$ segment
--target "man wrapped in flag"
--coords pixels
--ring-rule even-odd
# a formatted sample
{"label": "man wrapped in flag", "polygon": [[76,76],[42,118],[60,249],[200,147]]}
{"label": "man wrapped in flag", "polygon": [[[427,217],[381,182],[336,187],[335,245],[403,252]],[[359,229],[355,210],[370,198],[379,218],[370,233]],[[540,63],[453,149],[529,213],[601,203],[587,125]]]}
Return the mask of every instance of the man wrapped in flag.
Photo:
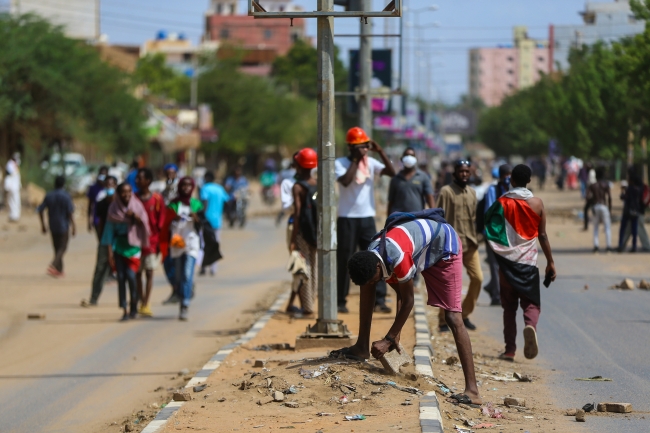
{"label": "man wrapped in flag", "polygon": [[503,309],[505,352],[499,357],[513,362],[516,350],[516,314],[519,302],[524,313],[525,328],[523,332],[525,341],[524,354],[527,359],[534,359],[538,353],[538,346],[536,328],[540,313],[540,278],[537,263],[538,250],[537,243],[538,239],[547,260],[546,277],[547,281],[555,281],[556,273],[550,245],[546,231],[546,215],[542,200],[533,196],[526,186],[531,180],[531,170],[528,166],[521,164],[512,169],[511,182],[511,189],[498,199],[490,208],[485,217],[485,226],[487,239],[496,256],[500,269],[499,273],[501,300]]}

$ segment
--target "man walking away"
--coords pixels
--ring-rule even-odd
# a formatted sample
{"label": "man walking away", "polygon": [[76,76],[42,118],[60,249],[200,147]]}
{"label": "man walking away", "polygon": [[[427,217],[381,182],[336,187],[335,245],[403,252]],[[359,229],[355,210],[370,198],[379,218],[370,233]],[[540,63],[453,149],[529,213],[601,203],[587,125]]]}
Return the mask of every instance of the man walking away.
{"label": "man walking away", "polygon": [[97,178],[95,183],[89,187],[86,195],[88,200],[87,215],[88,223],[87,221],[88,232],[91,232],[94,226],[98,239],[101,239],[101,236],[97,230],[98,220],[96,209],[98,195],[104,190],[106,178],[108,174],[108,166],[103,166],[99,169]]}
{"label": "man walking away", "polygon": [[111,270],[108,259],[108,247],[101,242],[108,215],[108,210],[114,199],[115,191],[117,184],[117,179],[113,176],[107,176],[104,182],[105,187],[101,194],[96,198],[102,198],[95,204],[94,213],[97,218],[97,222],[95,228],[100,241],[98,245],[96,262],[92,285],[91,295],[89,301],[82,300],[81,306],[86,307],[96,306],[106,278]]}
{"label": "man walking away", "polygon": [[[159,244],[159,238],[164,222],[166,211],[163,197],[159,194],[150,191],[150,187],[153,180],[153,172],[147,168],[140,168],[136,177],[136,184],[139,191],[135,194],[144,207],[148,217],[149,229],[149,239],[148,246],[142,248],[141,265],[137,273],[136,278],[138,294],[140,305],[138,312],[141,316],[151,317],[152,313],[149,302],[153,283],[153,273],[157,266],[160,251]],[[144,271],[146,281],[143,286],[142,275]]]}
{"label": "man walking away", "polygon": [[512,169],[511,184],[513,188],[494,203],[486,216],[486,236],[499,261],[500,273],[501,300],[504,311],[503,315],[505,347],[505,352],[500,355],[500,359],[514,361],[516,349],[516,314],[519,302],[523,311],[525,326],[523,333],[525,342],[524,354],[527,359],[534,359],[538,353],[538,346],[536,329],[540,313],[540,279],[537,264],[537,242],[538,238],[547,261],[545,280],[555,281],[556,273],[550,245],[546,231],[546,215],[542,200],[533,196],[532,192],[525,187],[531,180],[531,170],[528,166],[521,164]]}
{"label": "man walking away", "polygon": [[[337,226],[337,290],[338,312],[347,313],[346,299],[349,292],[349,275],[347,267],[348,260],[357,249],[366,250],[376,232],[376,228],[374,218],[376,214],[374,191],[374,179],[376,175],[386,175],[392,178],[395,174],[393,166],[381,147],[374,141],[369,138],[364,130],[358,127],[353,127],[347,132],[346,139],[348,146],[349,156],[337,158],[335,162],[335,172],[339,186],[339,200]],[[381,280],[377,285],[376,304],[375,309],[380,312],[388,313],[392,310],[385,304],[386,284]],[[382,162],[368,156],[368,151],[374,151],[378,153]]]}
{"label": "man walking away", "polygon": [[63,269],[63,256],[67,248],[70,233],[75,237],[76,229],[73,217],[74,207],[71,199],[68,193],[64,189],[66,179],[62,176],[55,177],[55,189],[47,193],[38,210],[43,234],[47,234],[47,230],[44,220],[44,212],[46,208],[48,212],[48,222],[55,254],[54,259],[47,270],[48,274],[54,277],[60,277],[64,276]]}
{"label": "man walking away", "polygon": [[[450,225],[445,223],[440,210],[430,210],[427,218],[422,215],[415,219],[398,220],[386,227],[384,232],[371,243],[367,251],[356,252],[350,259],[348,266],[353,282],[359,285],[361,292],[359,326],[359,335],[355,345],[332,352],[329,356],[365,360],[371,354],[378,360],[391,350],[399,350],[400,333],[414,306],[414,276],[420,272],[426,284],[428,295],[428,304],[443,310],[453,334],[465,379],[465,389],[463,393],[450,396],[462,404],[482,404],[477,386],[470,338],[464,326],[461,310],[462,274],[462,248],[458,235]],[[376,284],[383,279],[396,291],[397,313],[393,324],[383,339],[373,342],[369,353],[371,327]]]}
{"label": "man walking away", "polygon": [[620,225],[619,240],[619,246],[618,251],[623,253],[624,249],[625,232],[628,224],[630,225],[632,236],[632,248],[629,252],[636,252],[637,248],[638,226],[638,222],[639,216],[643,214],[643,185],[638,175],[631,169],[628,174],[629,182],[629,186],[622,191],[621,198],[624,202],[623,214]]}
{"label": "man walking away", "polygon": [[178,168],[176,164],[171,163],[164,165],[163,170],[166,178],[165,183],[165,187],[162,193],[166,206],[167,205],[176,198],[177,194],[178,181],[177,176]]}
{"label": "man walking away", "polygon": [[[215,182],[215,174],[211,171],[207,171],[204,176],[205,183],[200,192],[200,198],[205,209],[205,217],[213,230],[215,235],[215,240],[220,244],[220,235],[222,224],[222,219],[224,207],[231,198],[223,187]],[[210,267],[210,274],[215,275],[217,268],[217,262],[213,262]],[[205,275],[205,267],[201,267],[200,275]]]}
{"label": "man walking away", "polygon": [[[476,192],[468,184],[470,173],[470,162],[466,160],[460,160],[455,163],[453,175],[454,181],[449,185],[443,187],[438,198],[438,207],[444,209],[446,219],[456,231],[461,240],[463,248],[462,261],[470,279],[468,292],[462,304],[462,312],[465,328],[475,331],[476,327],[468,318],[475,308],[481,290],[483,278],[480,262],[476,229],[476,217],[477,201]],[[439,314],[439,332],[448,332],[449,328],[445,322],[444,310],[440,309]]]}
{"label": "man walking away", "polygon": [[413,212],[422,210],[426,207],[433,208],[434,204],[433,189],[431,180],[426,173],[417,168],[417,160],[414,149],[409,147],[404,152],[401,159],[404,168],[391,179],[389,188],[388,199],[388,216],[394,212]]}
{"label": "man walking away", "polygon": [[[510,179],[512,170],[511,166],[507,164],[502,164],[498,170],[498,182],[490,186],[487,191],[485,197],[485,206],[481,211],[485,214],[497,199],[507,192],[510,186]],[[483,289],[491,296],[491,306],[501,306],[499,279],[499,268],[497,260],[486,237],[485,242],[487,258],[490,271],[491,280]]]}
{"label": "man walking away", "polygon": [[304,148],[296,156],[297,171],[296,176],[296,182],[292,189],[294,200],[294,211],[293,218],[294,224],[291,237],[290,250],[298,252],[304,261],[303,273],[305,277],[298,288],[298,294],[301,305],[301,312],[296,314],[302,317],[314,316],[314,299],[316,295],[316,257],[318,214],[315,197],[317,190],[317,180],[311,176],[312,170],[317,167],[318,155],[312,148]]}
{"label": "man walking away", "polygon": [[20,192],[22,185],[21,186],[20,163],[20,154],[17,152],[12,155],[5,167],[4,187],[5,193],[5,201],[9,210],[9,222],[18,222],[21,215],[21,201]]}
{"label": "man walking away", "polygon": [[588,188],[587,195],[587,200],[592,203],[593,221],[594,226],[593,230],[594,252],[599,252],[599,226],[602,222],[604,226],[606,238],[607,251],[611,251],[611,214],[612,204],[611,193],[609,183],[605,178],[605,167],[598,167],[596,170],[596,183],[591,184]]}

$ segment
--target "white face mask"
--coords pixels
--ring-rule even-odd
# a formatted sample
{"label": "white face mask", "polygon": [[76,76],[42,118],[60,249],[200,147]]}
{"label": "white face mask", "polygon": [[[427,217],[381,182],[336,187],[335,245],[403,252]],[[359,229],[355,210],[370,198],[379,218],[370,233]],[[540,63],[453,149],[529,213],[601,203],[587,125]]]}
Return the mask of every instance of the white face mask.
{"label": "white face mask", "polygon": [[415,156],[409,155],[405,155],[407,156],[402,157],[402,161],[403,165],[407,168],[411,168],[415,166],[417,162],[417,158]]}

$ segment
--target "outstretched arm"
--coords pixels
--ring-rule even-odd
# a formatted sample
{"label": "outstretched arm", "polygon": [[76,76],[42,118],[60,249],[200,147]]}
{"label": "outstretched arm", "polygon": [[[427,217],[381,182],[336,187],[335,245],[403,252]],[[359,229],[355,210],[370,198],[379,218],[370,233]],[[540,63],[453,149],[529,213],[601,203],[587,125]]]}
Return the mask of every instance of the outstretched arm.
{"label": "outstretched arm", "polygon": [[414,292],[413,279],[410,280],[391,286],[396,290],[398,302],[398,306],[395,320],[389,331],[384,339],[377,341],[372,344],[371,353],[377,360],[392,349],[398,349],[399,338],[401,331],[409,316],[414,306]]}

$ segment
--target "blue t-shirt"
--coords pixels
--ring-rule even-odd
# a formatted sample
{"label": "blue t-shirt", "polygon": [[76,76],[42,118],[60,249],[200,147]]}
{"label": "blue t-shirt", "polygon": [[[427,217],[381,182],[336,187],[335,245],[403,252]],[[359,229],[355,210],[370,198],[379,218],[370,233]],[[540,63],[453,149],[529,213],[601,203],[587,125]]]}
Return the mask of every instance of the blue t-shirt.
{"label": "blue t-shirt", "polygon": [[210,224],[215,229],[220,229],[222,224],[222,217],[224,205],[226,203],[230,200],[230,196],[221,185],[214,183],[207,183],[201,188],[200,197],[201,200],[206,202],[207,207],[205,213],[206,218]]}
{"label": "blue t-shirt", "polygon": [[132,192],[135,193],[139,192],[139,188],[137,188],[136,182],[136,178],[138,173],[138,169],[134,169],[127,175],[126,180],[126,182],[130,184],[132,188]]}
{"label": "blue t-shirt", "polygon": [[249,184],[247,180],[243,175],[237,178],[230,176],[225,180],[225,186],[230,189],[230,195],[233,199],[236,191],[243,189],[248,188]]}

